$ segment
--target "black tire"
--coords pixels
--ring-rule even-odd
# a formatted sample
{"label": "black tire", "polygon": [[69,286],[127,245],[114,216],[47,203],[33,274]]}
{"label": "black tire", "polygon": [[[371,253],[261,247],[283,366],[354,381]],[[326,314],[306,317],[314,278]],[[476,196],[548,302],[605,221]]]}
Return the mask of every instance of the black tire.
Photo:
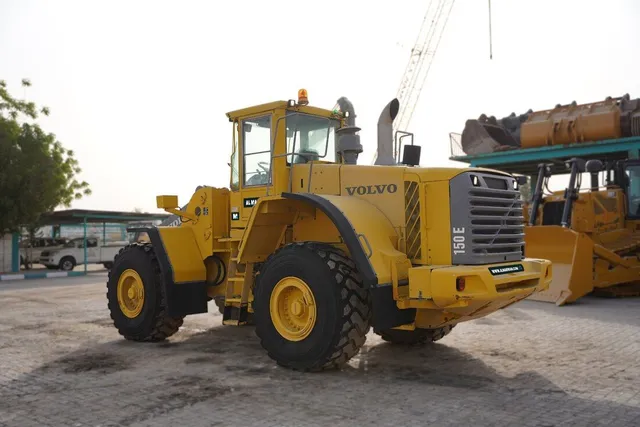
{"label": "black tire", "polygon": [[431,329],[416,329],[412,331],[408,330],[389,329],[380,331],[374,330],[376,334],[380,335],[383,340],[394,344],[405,345],[422,345],[437,341],[449,334],[455,325],[451,326],[445,326],[441,328]]}
{"label": "black tire", "polygon": [[60,260],[58,268],[63,271],[71,271],[75,268],[76,264],[76,260],[73,257],[69,256],[65,256]]}
{"label": "black tire", "polygon": [[[223,296],[221,297],[217,297],[213,298],[214,301],[217,307],[220,314],[224,315],[224,307],[225,297]],[[248,314],[247,321],[247,325],[255,325],[254,318],[254,313],[249,312]]]}
{"label": "black tire", "polygon": [[113,268],[113,262],[107,262],[103,263],[104,268],[109,270]]}
{"label": "black tire", "polygon": [[[271,358],[282,366],[301,371],[318,371],[340,367],[357,354],[364,343],[370,327],[371,315],[369,294],[363,285],[355,264],[342,252],[332,246],[316,243],[302,243],[287,245],[270,256],[264,264],[257,278],[253,308],[257,334],[263,347]],[[287,276],[297,277],[305,282],[313,294],[316,307],[316,318],[314,326],[309,335],[301,341],[288,341],[276,329],[272,321],[269,307],[271,294],[278,281]]]}
{"label": "black tire", "polygon": [[[151,243],[133,243],[120,250],[114,261],[113,268],[108,272],[107,293],[108,306],[114,325],[125,339],[135,341],[148,341],[155,342],[164,340],[177,332],[182,325],[184,317],[170,317],[167,313],[167,304],[165,290],[159,264]],[[144,292],[144,301],[142,310],[136,318],[130,318],[124,315],[119,306],[117,295],[118,279],[126,269],[134,269],[139,275],[143,282]]]}

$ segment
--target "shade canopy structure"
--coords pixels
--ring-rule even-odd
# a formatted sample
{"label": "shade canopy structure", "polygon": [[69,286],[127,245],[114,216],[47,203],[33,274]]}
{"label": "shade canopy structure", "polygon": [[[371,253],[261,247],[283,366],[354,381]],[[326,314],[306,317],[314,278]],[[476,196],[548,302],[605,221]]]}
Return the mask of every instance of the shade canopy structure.
{"label": "shade canopy structure", "polygon": [[552,172],[556,174],[564,171],[568,172],[564,162],[576,156],[585,160],[598,159],[606,162],[640,157],[640,137],[628,137],[587,143],[583,142],[564,145],[554,145],[536,148],[516,149],[476,155],[451,155],[450,160],[466,163],[473,167],[481,167],[495,169],[518,175],[536,175],[540,163],[552,163]]}
{"label": "shade canopy structure", "polygon": [[48,225],[76,224],[83,223],[123,223],[140,222],[160,220],[164,220],[170,216],[170,214],[162,213],[145,213],[117,211],[95,210],[72,209],[49,212],[41,216],[41,225]]}
{"label": "shade canopy structure", "polygon": [[[164,221],[172,215],[165,213],[148,213],[102,210],[70,209],[55,211],[43,214],[40,218],[40,226],[47,226],[74,225],[82,225],[84,229],[83,231],[84,243],[84,259],[87,260],[87,225],[99,223],[103,224],[103,240],[105,240],[106,224],[115,224],[146,223],[156,221]],[[19,271],[20,267],[19,261],[20,257],[18,241],[17,237],[13,243],[12,256],[12,268],[15,272]],[[84,266],[85,275],[87,271],[87,264],[85,261]]]}

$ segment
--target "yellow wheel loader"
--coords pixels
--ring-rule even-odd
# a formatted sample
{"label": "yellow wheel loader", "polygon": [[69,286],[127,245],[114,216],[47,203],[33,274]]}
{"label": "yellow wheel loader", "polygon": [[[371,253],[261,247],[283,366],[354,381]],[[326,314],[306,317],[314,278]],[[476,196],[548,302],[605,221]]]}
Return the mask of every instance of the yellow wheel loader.
{"label": "yellow wheel loader", "polygon": [[334,110],[309,106],[306,90],[300,90],[298,100],[278,101],[227,113],[233,132],[229,188],[200,186],[181,209],[176,196],[157,196],[157,206],[179,217],[178,226],[162,226],[128,230],[147,233],[150,242],[135,242],[124,248],[116,258],[107,283],[108,306],[116,328],[127,340],[160,342],[178,331],[186,315],[206,313],[211,299],[221,308],[223,325],[253,325],[264,350],[276,363],[296,370],[315,371],[342,366],[360,350],[370,329],[388,341],[410,345],[442,339],[456,324],[485,316],[547,288],[553,276],[549,260],[523,258],[524,226],[521,197],[515,180],[510,174],[484,169],[419,168],[420,147],[393,138],[392,124],[400,106],[396,98],[384,107],[378,123],[378,149],[375,165],[357,165],[357,159],[362,150],[354,107],[347,98],[340,98]]}
{"label": "yellow wheel loader", "polygon": [[[533,294],[530,299],[551,302],[560,305],[573,302],[579,298],[593,292],[606,296],[627,296],[640,294],[640,183],[640,160],[624,160],[606,165],[601,160],[573,158],[568,161],[569,183],[564,193],[558,192],[553,193],[548,190],[548,181],[552,173],[552,164],[540,164],[530,210],[526,215],[528,224],[525,230],[525,254],[532,257],[543,256],[553,262],[554,277],[549,289]],[[588,173],[591,179],[590,187],[580,192],[580,181],[583,173]],[[598,176],[599,172],[606,172],[606,183],[600,184]],[[546,187],[547,195],[543,195]]]}

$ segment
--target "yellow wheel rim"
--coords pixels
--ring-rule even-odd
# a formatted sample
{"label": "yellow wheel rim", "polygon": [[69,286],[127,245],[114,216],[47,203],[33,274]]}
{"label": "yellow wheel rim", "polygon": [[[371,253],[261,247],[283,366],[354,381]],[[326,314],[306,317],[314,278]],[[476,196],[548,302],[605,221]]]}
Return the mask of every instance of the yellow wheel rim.
{"label": "yellow wheel rim", "polygon": [[280,280],[275,286],[271,294],[270,301],[270,312],[272,321],[276,329],[281,336],[290,341],[300,341],[306,338],[312,332],[316,319],[316,306],[314,297],[312,291],[304,281],[295,277],[287,277]]}
{"label": "yellow wheel rim", "polygon": [[125,316],[129,318],[135,318],[141,313],[144,303],[144,287],[143,282],[140,276],[135,270],[127,269],[120,276],[117,287],[117,297],[120,309]]}

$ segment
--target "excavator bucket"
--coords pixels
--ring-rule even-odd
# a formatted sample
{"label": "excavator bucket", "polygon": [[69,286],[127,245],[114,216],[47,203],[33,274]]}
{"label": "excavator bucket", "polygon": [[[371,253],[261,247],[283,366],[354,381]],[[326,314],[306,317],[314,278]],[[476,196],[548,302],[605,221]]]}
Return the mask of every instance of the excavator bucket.
{"label": "excavator bucket", "polygon": [[593,289],[593,255],[594,243],[587,235],[559,226],[535,226],[533,227],[525,227],[525,253],[527,257],[547,259],[552,262],[553,278],[548,290],[531,295],[528,299],[547,302],[552,302],[559,306],[572,302],[590,293]]}

